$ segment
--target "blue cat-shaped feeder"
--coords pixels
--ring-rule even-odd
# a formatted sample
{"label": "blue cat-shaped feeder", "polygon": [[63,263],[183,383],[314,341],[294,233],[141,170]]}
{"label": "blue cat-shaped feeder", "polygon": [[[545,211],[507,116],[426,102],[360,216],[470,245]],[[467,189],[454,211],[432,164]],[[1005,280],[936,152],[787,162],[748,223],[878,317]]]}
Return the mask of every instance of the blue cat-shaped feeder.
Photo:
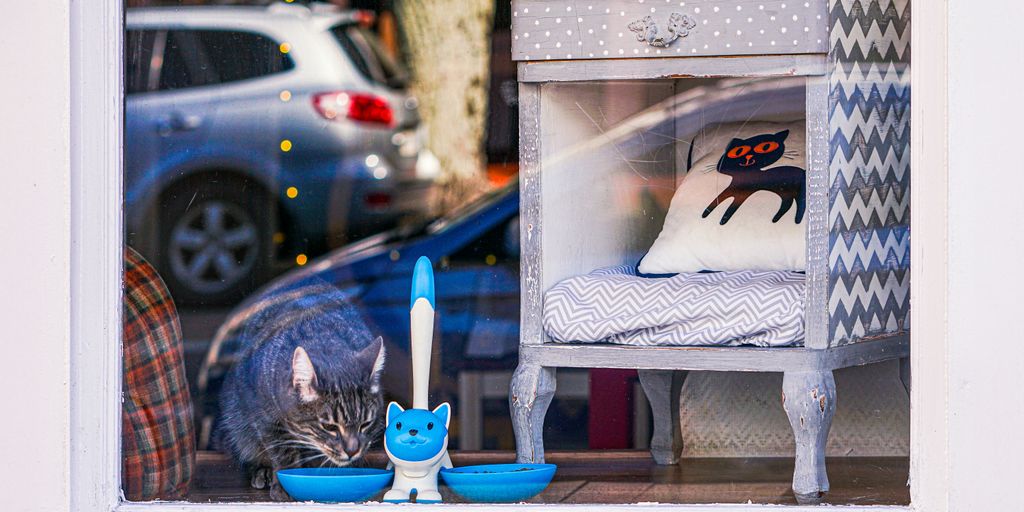
{"label": "blue cat-shaped feeder", "polygon": [[451,406],[446,402],[431,411],[428,406],[428,382],[432,340],[433,336],[435,299],[432,267],[429,258],[419,257],[414,269],[410,307],[412,372],[413,376],[413,408],[404,409],[393,401],[387,407],[384,441],[385,451],[395,472],[392,488],[384,496],[384,501],[394,503],[408,502],[411,494],[415,494],[417,503],[436,503],[442,501],[438,488],[438,474],[441,468],[451,468],[452,464],[448,452],[448,428],[451,416]]}

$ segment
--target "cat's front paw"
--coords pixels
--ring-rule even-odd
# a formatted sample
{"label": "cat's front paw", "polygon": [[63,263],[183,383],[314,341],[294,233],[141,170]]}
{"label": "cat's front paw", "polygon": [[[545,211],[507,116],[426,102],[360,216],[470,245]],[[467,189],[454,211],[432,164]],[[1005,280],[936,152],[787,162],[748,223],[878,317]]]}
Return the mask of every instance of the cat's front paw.
{"label": "cat's front paw", "polygon": [[286,492],[280,484],[276,483],[270,487],[270,500],[281,502],[282,501],[292,501],[292,499]]}
{"label": "cat's front paw", "polygon": [[258,489],[265,489],[271,486],[273,479],[273,473],[270,467],[259,467],[253,473],[251,479],[251,487]]}

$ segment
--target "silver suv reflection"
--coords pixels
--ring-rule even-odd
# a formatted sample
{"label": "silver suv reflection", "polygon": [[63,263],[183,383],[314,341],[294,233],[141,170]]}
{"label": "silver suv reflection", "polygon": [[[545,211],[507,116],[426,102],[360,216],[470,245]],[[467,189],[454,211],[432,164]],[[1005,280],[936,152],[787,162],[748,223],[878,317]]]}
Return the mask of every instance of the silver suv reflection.
{"label": "silver suv reflection", "polygon": [[129,9],[126,20],[126,88],[125,201],[127,240],[157,265],[178,301],[218,304],[239,298],[286,265],[301,264],[327,249],[393,226],[405,218],[428,216],[438,161],[422,147],[416,100],[406,92],[407,73],[389,57],[373,34],[362,26],[363,14],[280,3],[265,7],[218,6]]}

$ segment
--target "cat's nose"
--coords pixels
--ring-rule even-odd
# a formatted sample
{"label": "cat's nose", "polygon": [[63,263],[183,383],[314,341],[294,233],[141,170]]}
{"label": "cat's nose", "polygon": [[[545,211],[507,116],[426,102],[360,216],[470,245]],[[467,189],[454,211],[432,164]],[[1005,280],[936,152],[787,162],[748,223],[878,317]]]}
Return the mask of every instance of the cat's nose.
{"label": "cat's nose", "polygon": [[359,452],[360,444],[358,439],[353,437],[347,437],[344,442],[344,449],[345,453],[351,457],[355,456]]}
{"label": "cat's nose", "polygon": [[411,436],[415,436],[418,434],[418,430],[414,429],[408,431]]}

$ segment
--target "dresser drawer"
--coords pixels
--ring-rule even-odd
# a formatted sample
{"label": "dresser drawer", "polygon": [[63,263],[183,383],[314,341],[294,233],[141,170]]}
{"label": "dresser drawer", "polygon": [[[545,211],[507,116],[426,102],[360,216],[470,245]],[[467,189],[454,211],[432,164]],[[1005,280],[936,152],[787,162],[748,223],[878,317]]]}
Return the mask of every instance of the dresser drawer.
{"label": "dresser drawer", "polygon": [[828,14],[826,1],[766,0],[757,1],[741,0],[671,0],[611,0],[589,1],[567,0],[512,0],[513,60],[522,61],[712,56],[765,55],[824,53],[828,51]]}

